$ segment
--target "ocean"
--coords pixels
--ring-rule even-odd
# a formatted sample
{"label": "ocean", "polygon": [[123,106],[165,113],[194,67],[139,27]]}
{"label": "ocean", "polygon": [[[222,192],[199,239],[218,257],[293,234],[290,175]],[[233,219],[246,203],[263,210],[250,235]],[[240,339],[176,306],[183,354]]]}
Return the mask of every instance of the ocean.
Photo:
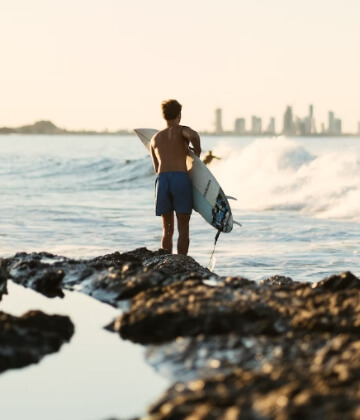
{"label": "ocean", "polygon": [[[211,150],[219,159],[214,159],[209,166],[227,194],[236,197],[238,201],[231,201],[234,217],[243,227],[234,226],[232,233],[220,235],[216,249],[216,264],[214,270],[219,275],[240,275],[256,281],[275,275],[284,275],[299,281],[317,281],[327,276],[347,269],[360,276],[359,260],[360,214],[360,138],[305,138],[263,138],[202,136],[202,148],[204,152]],[[123,252],[144,246],[153,250],[160,248],[161,220],[154,215],[154,175],[150,158],[136,136],[26,136],[0,136],[0,257],[10,256],[19,251],[46,251],[60,255],[85,258],[118,251]],[[194,212],[191,221],[191,240],[189,254],[203,265],[208,266],[216,231]]]}
{"label": "ocean", "polygon": [[[235,225],[232,232],[220,235],[216,249],[215,273],[225,276],[242,276],[256,281],[276,275],[288,276],[297,281],[318,281],[327,276],[348,270],[360,277],[360,138],[262,138],[202,136],[203,152],[210,150],[219,158],[212,161],[209,166],[227,194],[238,199],[231,202],[234,218],[242,224],[242,228]],[[87,258],[117,251],[124,252],[140,247],[156,250],[160,247],[161,219],[154,215],[154,174],[150,158],[136,136],[12,136],[0,136],[0,257],[9,257],[20,251],[43,251],[74,258]],[[118,335],[102,329],[121,312],[78,292],[66,292],[64,299],[50,299],[8,281],[9,292],[0,303],[0,310],[17,315],[31,309],[40,309],[48,313],[69,315],[75,324],[75,333],[70,343],[63,346],[59,353],[47,356],[38,364],[21,369],[8,371],[0,375],[0,393],[2,397],[0,417],[8,420],[50,418],[54,420],[104,419],[112,416],[125,418],[143,415],[148,407],[171,383],[151,369],[144,359],[144,347],[121,340]],[[195,212],[191,219],[191,240],[189,254],[202,265],[208,266],[216,232]]]}

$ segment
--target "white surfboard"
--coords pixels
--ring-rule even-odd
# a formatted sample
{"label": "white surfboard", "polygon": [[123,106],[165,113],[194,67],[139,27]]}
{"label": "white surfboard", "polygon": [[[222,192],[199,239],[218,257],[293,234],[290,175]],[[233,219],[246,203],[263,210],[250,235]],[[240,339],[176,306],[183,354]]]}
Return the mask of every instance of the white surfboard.
{"label": "white surfboard", "polygon": [[[193,188],[193,207],[208,223],[221,232],[229,233],[232,230],[234,221],[228,200],[218,182],[203,162],[190,150],[186,162],[188,172],[192,182]],[[159,131],[154,129],[136,129],[134,130],[150,154],[150,142],[152,137]]]}

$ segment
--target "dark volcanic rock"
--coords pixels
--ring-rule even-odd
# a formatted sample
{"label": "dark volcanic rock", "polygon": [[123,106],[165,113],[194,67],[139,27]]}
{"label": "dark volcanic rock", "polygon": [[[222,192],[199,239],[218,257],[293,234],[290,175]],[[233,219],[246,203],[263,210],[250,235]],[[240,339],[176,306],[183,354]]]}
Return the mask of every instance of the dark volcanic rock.
{"label": "dark volcanic rock", "polygon": [[291,279],[273,279],[260,285],[242,278],[227,278],[215,287],[206,286],[201,279],[188,279],[169,284],[150,288],[136,295],[132,301],[130,310],[126,313],[112,327],[119,331],[123,338],[142,343],[159,343],[176,339],[179,336],[226,334],[232,332],[243,335],[271,335],[285,333],[291,331],[299,331],[349,333],[360,335],[360,293],[356,293],[354,285],[360,281],[346,273],[346,286],[337,284],[336,292],[329,289],[329,280],[315,285],[292,282]]}
{"label": "dark volcanic rock", "polygon": [[201,279],[189,279],[176,282],[169,285],[152,288],[135,296],[132,302],[131,309],[120,318],[119,322],[114,324],[114,329],[118,328],[122,337],[145,344],[173,340],[180,336],[194,336],[198,334],[225,334],[231,332],[236,332],[240,334],[259,333],[277,334],[277,320],[282,317],[268,305],[263,303],[251,290],[242,291],[223,287],[212,287],[204,285]]}
{"label": "dark volcanic rock", "polygon": [[52,254],[44,253],[34,254],[19,253],[10,259],[3,259],[1,262],[2,266],[6,268],[7,272],[7,277],[22,285],[33,289],[43,294],[48,297],[63,297],[64,295],[62,291],[62,281],[64,277],[64,272],[60,269],[42,261],[46,259],[50,259],[54,257]]}
{"label": "dark volcanic rock", "polygon": [[133,251],[121,254],[117,252],[88,260],[77,260],[60,257],[47,253],[18,253],[13,258],[3,259],[1,263],[6,270],[7,277],[17,283],[35,290],[49,297],[63,296],[62,288],[76,288],[104,302],[117,306],[119,301],[130,298],[142,291],[162,284],[166,284],[190,277],[207,278],[211,273],[190,257],[171,255],[162,250],[155,252],[150,251],[145,248],[140,248]]}
{"label": "dark volcanic rock", "polygon": [[0,258],[0,301],[2,300],[2,296],[5,294],[7,294],[7,278],[6,271],[2,266],[2,262]]}
{"label": "dark volcanic rock", "polygon": [[205,380],[199,379],[186,384],[180,383],[175,384],[150,410],[151,416],[146,418],[150,420],[175,419],[206,419],[247,420],[272,419],[276,420],[291,419],[335,420],[340,418],[351,419],[359,418],[359,406],[356,395],[360,390],[344,386],[335,388],[327,386],[325,381],[313,373],[302,374],[298,371],[290,370],[286,367],[274,370],[269,367],[267,372],[258,372],[248,371],[238,368],[228,375],[219,374]]}
{"label": "dark volcanic rock", "polygon": [[259,284],[240,277],[220,279],[215,287],[206,286],[202,279],[189,279],[167,285],[160,285],[137,294],[132,300],[130,309],[112,325],[124,337],[138,342],[157,344],[147,347],[147,359],[154,368],[177,383],[150,409],[150,419],[277,419],[360,419],[360,296],[359,279],[350,273],[343,273],[314,284],[294,282],[290,279],[276,276]]}
{"label": "dark volcanic rock", "polygon": [[314,288],[318,288],[318,287],[332,291],[336,291],[354,289],[360,290],[360,280],[350,272],[343,272],[342,274],[336,275],[331,276],[313,285]]}
{"label": "dark volcanic rock", "polygon": [[74,326],[68,317],[55,315],[50,316],[38,311],[30,311],[19,317],[9,315],[0,311],[0,372],[13,368],[19,368],[29,364],[38,362],[44,355],[58,351],[63,343],[69,341],[74,331]]}

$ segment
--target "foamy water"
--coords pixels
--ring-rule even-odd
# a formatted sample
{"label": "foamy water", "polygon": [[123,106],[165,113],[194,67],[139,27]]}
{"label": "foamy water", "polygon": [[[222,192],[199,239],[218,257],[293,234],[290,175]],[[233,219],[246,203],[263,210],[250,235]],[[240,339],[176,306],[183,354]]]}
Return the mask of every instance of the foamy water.
{"label": "foamy water", "polygon": [[[218,154],[226,158],[214,161],[213,170],[222,181],[227,190],[231,189],[242,200],[234,204],[234,208],[259,211],[276,210],[296,211],[315,217],[360,221],[360,139],[337,139],[338,144],[334,145],[334,139],[315,139],[297,140],[280,137],[271,139],[266,138],[257,139],[239,151],[234,149],[232,143],[219,146]],[[234,189],[234,180],[238,181]],[[333,143],[328,146],[329,140]]]}

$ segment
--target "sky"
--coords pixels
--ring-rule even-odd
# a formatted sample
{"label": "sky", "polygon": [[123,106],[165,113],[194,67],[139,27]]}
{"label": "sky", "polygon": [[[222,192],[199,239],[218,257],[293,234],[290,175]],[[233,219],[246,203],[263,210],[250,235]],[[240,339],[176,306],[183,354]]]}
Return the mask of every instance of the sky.
{"label": "sky", "polygon": [[327,114],[330,109],[343,121],[343,130],[356,132],[360,118],[360,0],[182,0],[177,2],[168,0],[0,0],[0,126],[18,126],[44,119],[52,121],[60,127],[70,129],[114,130],[141,127],[161,128],[163,124],[160,105],[163,99],[177,98],[183,106],[182,123],[198,130],[214,130],[215,108],[223,108],[223,129],[233,130],[235,118],[245,117],[249,127],[251,115],[262,117],[265,128],[270,117],[276,117],[277,129],[282,129],[283,114],[287,105],[292,106],[295,114],[301,117],[307,116],[309,104],[313,104],[318,128],[321,122],[327,123]]}

